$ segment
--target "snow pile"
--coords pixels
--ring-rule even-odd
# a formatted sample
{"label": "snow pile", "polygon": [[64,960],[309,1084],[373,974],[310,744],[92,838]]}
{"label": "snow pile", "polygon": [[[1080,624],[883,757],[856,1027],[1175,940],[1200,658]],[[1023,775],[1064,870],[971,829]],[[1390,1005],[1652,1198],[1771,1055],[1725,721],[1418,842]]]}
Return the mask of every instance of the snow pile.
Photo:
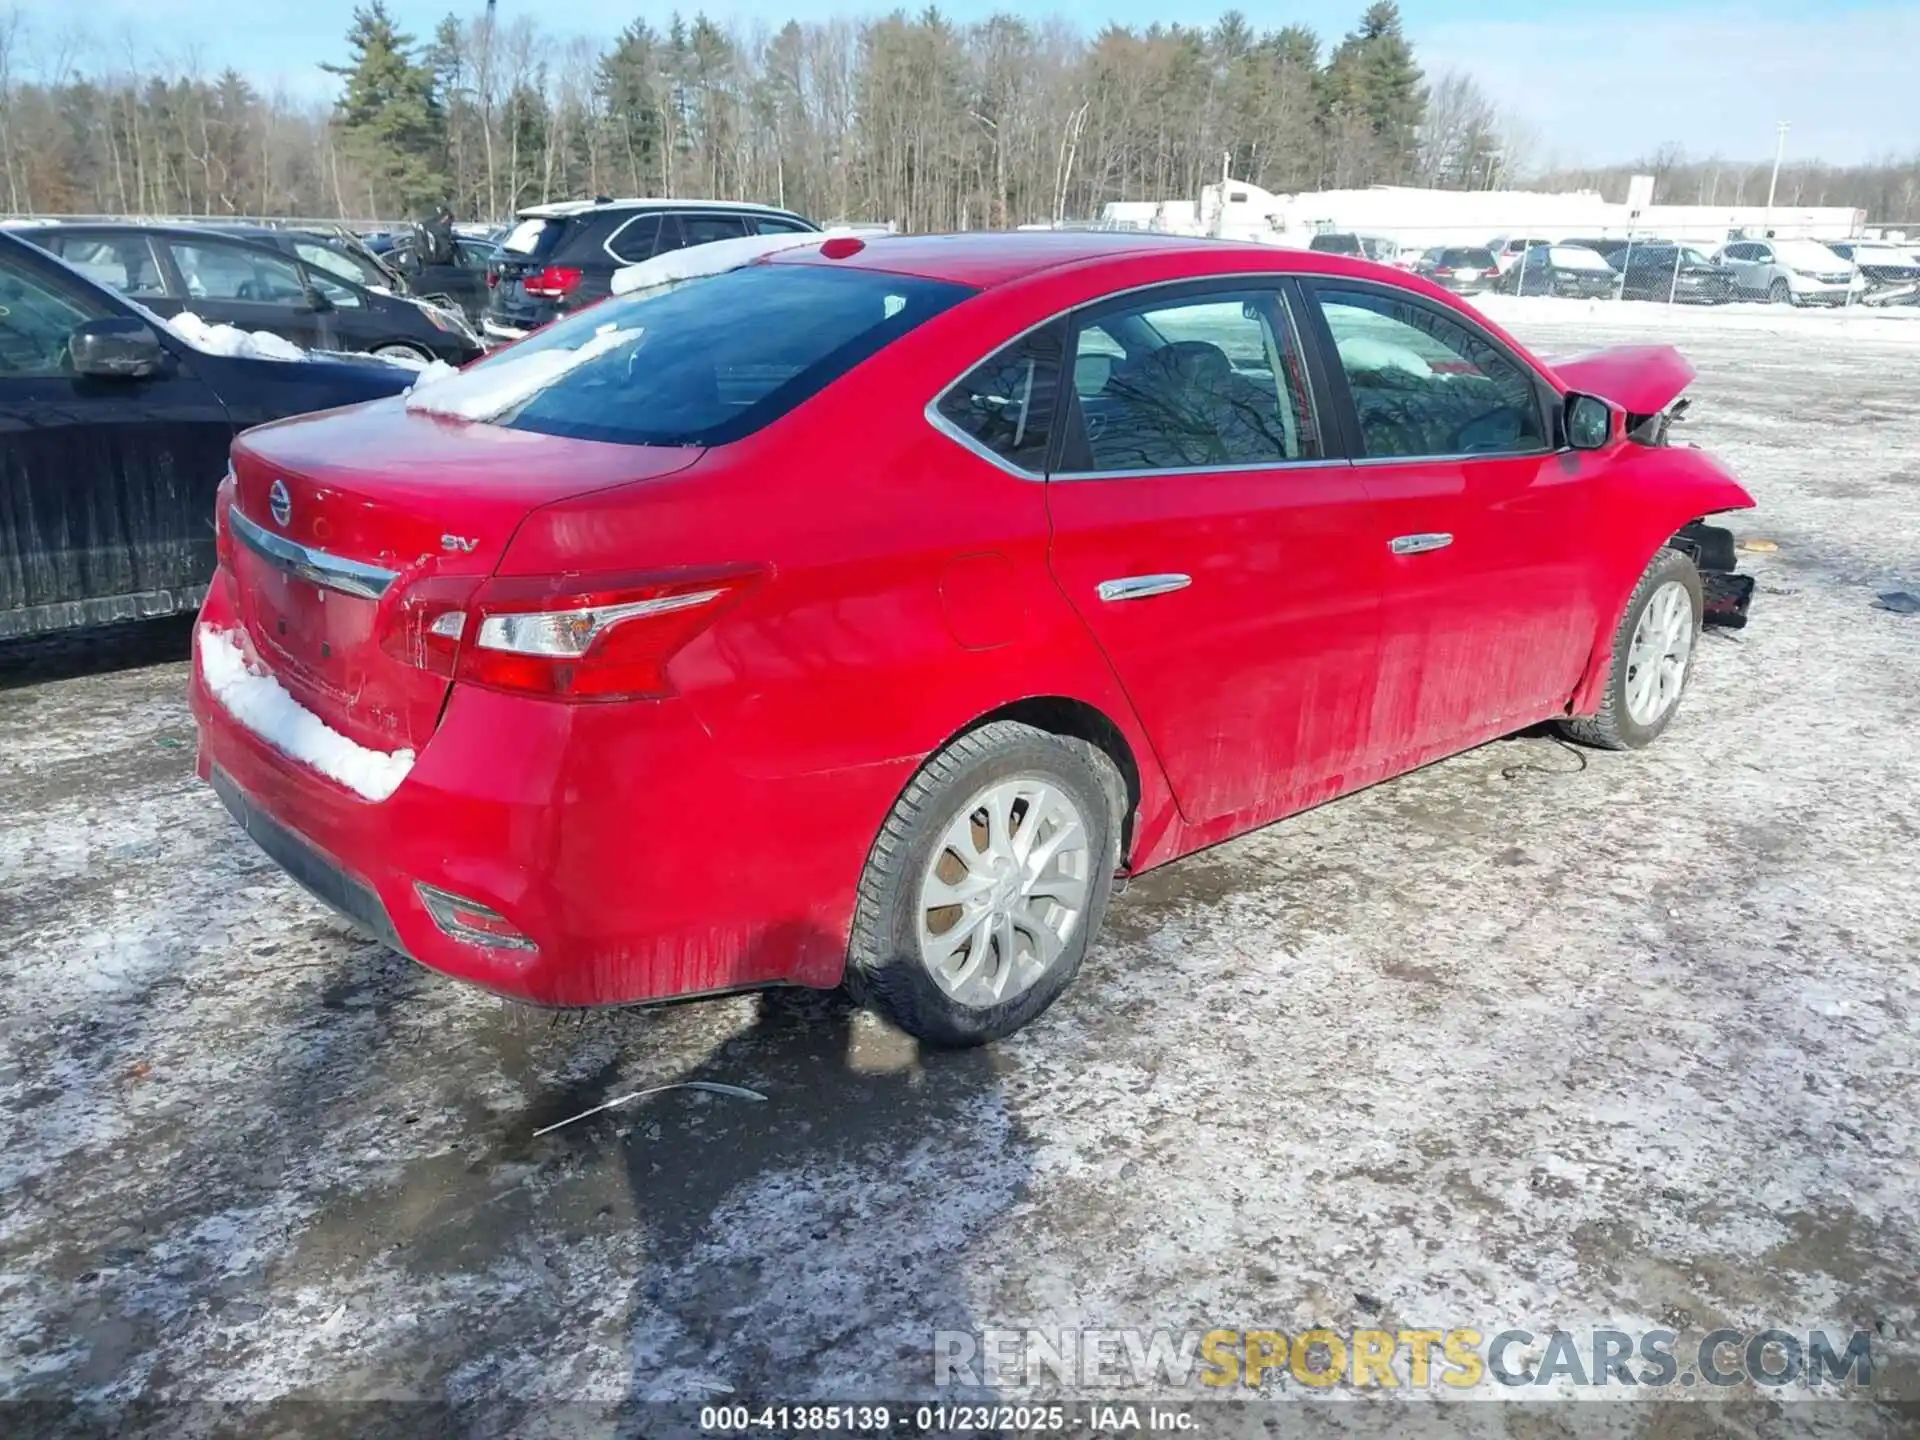
{"label": "snow pile", "polygon": [[[459,368],[437,358],[429,362],[395,362],[408,364],[410,368],[416,368],[419,372],[412,388],[448,379],[460,373]],[[395,357],[384,357],[391,360]]]}
{"label": "snow pile", "polygon": [[642,327],[621,328],[611,323],[602,326],[576,348],[515,348],[461,371],[446,366],[438,375],[430,367],[407,393],[406,408],[411,412],[474,421],[494,420],[530,399],[561,376],[592,359],[640,338]]}
{"label": "snow pile", "polygon": [[300,704],[271,676],[250,670],[243,648],[232,634],[201,625],[197,633],[200,674],[213,696],[240,724],[282,752],[371,801],[383,801],[391,795],[411,769],[416,755],[409,749],[386,754],[363,747],[334,730]]}
{"label": "snow pile", "polygon": [[691,279],[729,272],[776,252],[815,245],[834,237],[890,234],[884,227],[835,226],[820,232],[755,235],[711,242],[669,252],[618,270],[611,281],[612,293],[617,296],[664,288]]}
{"label": "snow pile", "polygon": [[1920,306],[1801,308],[1757,302],[1707,306],[1640,301],[1578,300],[1540,296],[1520,297],[1495,293],[1469,297],[1469,303],[1503,326],[1580,323],[1613,329],[1645,329],[1676,337],[1684,333],[1734,332],[1920,345]]}
{"label": "snow pile", "polygon": [[183,311],[164,322],[182,339],[197,350],[219,356],[287,361],[300,361],[309,358],[306,351],[281,337],[266,331],[248,332],[226,324],[210,323],[190,311]]}
{"label": "snow pile", "polygon": [[660,288],[687,280],[728,272],[751,263],[767,254],[821,243],[823,234],[807,232],[769,235],[756,235],[716,241],[668,252],[617,270],[611,281],[612,294],[619,296]]}

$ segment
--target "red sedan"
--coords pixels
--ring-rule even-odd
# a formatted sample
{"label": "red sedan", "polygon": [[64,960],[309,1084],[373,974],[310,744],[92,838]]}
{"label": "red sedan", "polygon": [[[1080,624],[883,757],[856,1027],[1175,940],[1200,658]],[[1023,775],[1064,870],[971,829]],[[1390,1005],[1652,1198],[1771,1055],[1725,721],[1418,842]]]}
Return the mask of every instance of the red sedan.
{"label": "red sedan", "polygon": [[1752,581],[1733,572],[1731,535],[1700,520],[1753,501],[1707,453],[1665,443],[1672,408],[1692,373],[1670,349],[1617,350],[1551,369],[1436,285],[1362,260],[1143,234],[1026,233],[827,241],[676,288],[609,300],[407,397],[270,425],[243,436],[218,501],[220,568],[197,629],[192,690],[201,771],[258,843],[307,887],[393,947],[444,973],[544,1006],[619,1004],[785,983],[849,987],[919,1037],[957,1045],[1004,1036],[1037,1016],[1069,983],[1100,926],[1114,880],[1540,720],[1601,747],[1645,746],[1673,720],[1703,619],[1743,624]]}

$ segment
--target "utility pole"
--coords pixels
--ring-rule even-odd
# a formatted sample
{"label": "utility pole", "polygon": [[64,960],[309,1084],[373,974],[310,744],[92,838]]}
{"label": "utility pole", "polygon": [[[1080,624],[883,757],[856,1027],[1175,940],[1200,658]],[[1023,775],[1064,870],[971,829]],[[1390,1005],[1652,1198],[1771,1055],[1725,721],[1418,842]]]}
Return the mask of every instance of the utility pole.
{"label": "utility pole", "polygon": [[1789,128],[1788,121],[1778,121],[1776,127],[1777,137],[1776,150],[1770,180],[1766,205],[1768,226],[1771,226],[1771,211],[1774,205],[1779,172],[1783,157],[1786,138]]}

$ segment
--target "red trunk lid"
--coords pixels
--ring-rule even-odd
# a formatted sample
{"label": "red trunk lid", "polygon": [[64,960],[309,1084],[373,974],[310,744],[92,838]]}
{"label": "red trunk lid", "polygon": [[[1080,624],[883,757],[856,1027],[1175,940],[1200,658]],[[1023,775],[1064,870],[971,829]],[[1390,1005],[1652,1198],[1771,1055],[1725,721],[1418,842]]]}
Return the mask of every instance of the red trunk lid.
{"label": "red trunk lid", "polygon": [[241,520],[233,525],[242,615],[257,652],[294,698],[336,730],[363,745],[384,751],[421,748],[436,726],[450,681],[382,648],[402,597],[438,585],[457,593],[491,574],[523,518],[544,503],[683,470],[703,453],[698,449],[621,445],[562,438],[406,412],[399,399],[281,422],[247,432],[232,450]]}

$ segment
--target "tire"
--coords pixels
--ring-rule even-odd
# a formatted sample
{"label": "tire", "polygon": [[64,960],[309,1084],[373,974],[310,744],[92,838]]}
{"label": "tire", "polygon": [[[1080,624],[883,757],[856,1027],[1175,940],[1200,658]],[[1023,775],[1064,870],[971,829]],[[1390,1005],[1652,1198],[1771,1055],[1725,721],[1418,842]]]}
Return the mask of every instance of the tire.
{"label": "tire", "polygon": [[402,342],[393,342],[374,347],[369,353],[377,357],[416,361],[424,365],[431,363],[434,357],[422,347]]}
{"label": "tire", "polygon": [[1767,292],[1770,303],[1778,305],[1790,305],[1794,303],[1789,283],[1784,278],[1775,278],[1769,287]]}
{"label": "tire", "polygon": [[[1679,551],[1663,548],[1652,560],[1630,596],[1613,638],[1608,672],[1597,715],[1560,720],[1557,727],[1567,738],[1596,748],[1619,751],[1643,748],[1661,735],[1677,713],[1697,648],[1703,611],[1701,579],[1693,562]],[[1673,644],[1656,645],[1654,651],[1643,648],[1641,660],[1635,660],[1635,645],[1643,619],[1657,604],[1671,605],[1674,586],[1685,595],[1686,622],[1677,678],[1663,701],[1656,693],[1657,712],[1635,702],[1641,671],[1649,654],[1663,669],[1671,665]],[[1649,642],[1658,642],[1658,614],[1650,622]]]}
{"label": "tire", "polygon": [[[997,721],[962,736],[924,764],[894,806],[870,852],[860,884],[849,948],[847,987],[858,1002],[871,1005],[911,1036],[938,1047],[971,1047],[1009,1036],[1037,1018],[1069,985],[1102,924],[1112,888],[1126,806],[1124,781],[1108,756],[1085,742],[1010,721]],[[1035,875],[980,850],[995,843],[987,806],[1026,787],[1006,810],[1005,833],[1017,843],[1037,811],[1044,829],[1025,841],[1027,853],[1066,834]],[[961,929],[944,984],[926,954]],[[928,906],[936,883],[962,895],[990,882],[994,889],[947,906]],[[1053,893],[1077,883],[1069,869],[1084,878],[1084,893],[1075,906]],[[1079,824],[1084,845],[1076,847],[1068,815]],[[1046,958],[1038,931],[1051,931]],[[997,978],[1003,988],[996,999],[988,993]],[[1012,967],[1002,946],[1011,937]]]}

